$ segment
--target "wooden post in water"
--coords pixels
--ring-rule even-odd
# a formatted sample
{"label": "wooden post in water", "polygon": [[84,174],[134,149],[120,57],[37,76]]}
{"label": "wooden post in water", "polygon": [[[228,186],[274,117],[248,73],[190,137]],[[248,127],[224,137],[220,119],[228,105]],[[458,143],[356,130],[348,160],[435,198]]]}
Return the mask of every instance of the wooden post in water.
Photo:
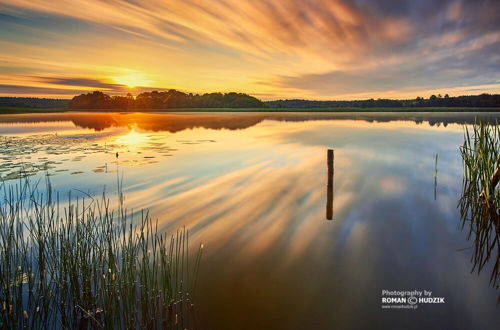
{"label": "wooden post in water", "polygon": [[327,158],[328,176],[328,187],[334,186],[333,185],[333,175],[334,169],[333,165],[334,159],[334,150],[332,149],[328,149],[327,152]]}
{"label": "wooden post in water", "polygon": [[437,200],[437,181],[438,167],[437,169],[438,161],[438,155],[436,152],[435,161],[435,173],[434,190],[434,199]]}
{"label": "wooden post in water", "polygon": [[327,173],[328,177],[327,186],[327,195],[326,216],[327,220],[332,220],[333,218],[333,187],[334,165],[334,150],[332,149],[328,149],[327,152]]}

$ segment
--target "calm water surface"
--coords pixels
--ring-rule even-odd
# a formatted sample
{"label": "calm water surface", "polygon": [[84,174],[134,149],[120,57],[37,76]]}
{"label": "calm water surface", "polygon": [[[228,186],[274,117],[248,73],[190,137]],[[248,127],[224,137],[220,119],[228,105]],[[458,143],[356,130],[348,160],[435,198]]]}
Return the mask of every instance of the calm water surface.
{"label": "calm water surface", "polygon": [[[358,329],[369,328],[392,329],[421,328],[446,329],[495,329],[500,323],[500,309],[496,303],[499,292],[489,285],[489,273],[471,273],[471,243],[467,239],[467,231],[461,231],[457,203],[461,193],[462,165],[458,148],[463,142],[463,125],[474,121],[475,114],[254,114],[175,114],[64,113],[56,114],[0,115],[0,176],[12,185],[21,165],[36,178],[48,173],[54,186],[60,191],[76,189],[94,194],[116,190],[117,170],[123,174],[127,208],[148,208],[163,230],[171,232],[182,226],[189,228],[192,246],[204,242],[204,252],[196,300],[199,326],[203,329]],[[446,304],[420,306],[415,310],[382,310],[380,292],[384,290],[431,290],[434,297],[445,297]],[[326,151],[329,147],[335,150],[333,195],[327,193]],[[326,218],[328,197],[331,201],[332,221]],[[499,115],[483,114],[486,119],[495,120]],[[437,176],[434,164],[438,153]]]}

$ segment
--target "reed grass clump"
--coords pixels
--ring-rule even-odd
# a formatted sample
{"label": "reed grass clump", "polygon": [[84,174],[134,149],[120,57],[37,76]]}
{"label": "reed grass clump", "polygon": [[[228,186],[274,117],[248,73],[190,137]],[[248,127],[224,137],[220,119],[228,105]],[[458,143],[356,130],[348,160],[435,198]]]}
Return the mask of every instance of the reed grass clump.
{"label": "reed grass clump", "polygon": [[500,178],[500,131],[499,126],[482,122],[476,122],[471,129],[465,128],[464,144],[460,149],[464,165],[464,174],[462,190],[462,196],[459,203],[462,219],[462,228],[468,224],[469,233],[468,237],[473,240],[474,251],[472,256],[474,265],[473,269],[480,273],[487,265],[491,265],[490,283],[499,289],[500,237],[500,192],[498,185]]}
{"label": "reed grass clump", "polygon": [[105,193],[98,197],[73,198],[69,194],[67,202],[62,203],[47,179],[44,189],[39,189],[40,182],[34,183],[26,178],[14,185],[1,185],[3,198],[0,202],[0,329],[151,329],[185,329],[194,327],[193,294],[201,255],[201,246],[192,267],[188,261],[189,233],[183,228],[172,236],[158,232],[157,221],[153,221],[147,212],[142,212],[139,219],[134,219],[133,212],[129,214],[123,206],[123,196],[120,191],[116,209],[112,209],[110,200]]}

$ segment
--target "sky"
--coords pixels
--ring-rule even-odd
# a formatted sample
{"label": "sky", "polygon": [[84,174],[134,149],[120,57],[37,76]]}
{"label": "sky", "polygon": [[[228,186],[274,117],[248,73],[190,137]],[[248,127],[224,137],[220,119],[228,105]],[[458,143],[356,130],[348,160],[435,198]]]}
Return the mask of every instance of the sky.
{"label": "sky", "polygon": [[291,98],[327,100],[428,97],[432,94],[467,95],[485,93],[500,93],[500,0],[352,0],[28,0],[0,0],[0,95],[69,98],[77,94],[100,90],[113,95],[171,88],[195,93],[243,91],[264,100]]}

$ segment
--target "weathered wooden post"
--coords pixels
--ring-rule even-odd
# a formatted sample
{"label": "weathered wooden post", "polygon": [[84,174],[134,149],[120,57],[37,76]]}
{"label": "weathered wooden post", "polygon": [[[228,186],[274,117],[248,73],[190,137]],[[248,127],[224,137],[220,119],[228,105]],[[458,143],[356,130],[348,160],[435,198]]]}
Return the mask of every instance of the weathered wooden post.
{"label": "weathered wooden post", "polygon": [[437,181],[438,167],[437,169],[438,161],[438,155],[436,152],[435,161],[435,173],[434,190],[434,199],[437,200]]}
{"label": "weathered wooden post", "polygon": [[333,218],[333,187],[334,165],[334,150],[332,149],[328,149],[327,152],[327,173],[328,177],[327,184],[327,195],[326,216],[327,220],[332,220]]}
{"label": "weathered wooden post", "polygon": [[333,185],[333,175],[334,169],[333,165],[334,159],[334,150],[332,149],[328,149],[327,152],[327,158],[328,176],[328,187],[334,186]]}

